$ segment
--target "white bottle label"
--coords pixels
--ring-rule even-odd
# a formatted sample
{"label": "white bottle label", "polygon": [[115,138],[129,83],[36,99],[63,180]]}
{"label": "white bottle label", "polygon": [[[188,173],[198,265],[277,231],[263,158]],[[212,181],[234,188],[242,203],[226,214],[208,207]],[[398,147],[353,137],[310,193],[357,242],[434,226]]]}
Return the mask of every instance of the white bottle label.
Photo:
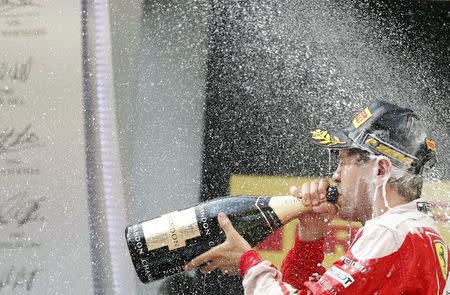
{"label": "white bottle label", "polygon": [[152,250],[167,246],[171,250],[186,246],[186,240],[197,237],[201,235],[198,225],[194,207],[185,210],[172,212],[161,216],[161,217],[141,223],[148,250]]}

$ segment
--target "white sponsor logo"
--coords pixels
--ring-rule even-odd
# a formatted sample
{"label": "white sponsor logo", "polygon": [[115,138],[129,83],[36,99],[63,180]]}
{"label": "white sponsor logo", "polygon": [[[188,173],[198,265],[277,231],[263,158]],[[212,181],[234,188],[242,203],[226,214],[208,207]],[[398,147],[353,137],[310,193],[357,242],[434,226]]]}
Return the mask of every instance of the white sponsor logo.
{"label": "white sponsor logo", "polygon": [[351,275],[344,271],[334,266],[331,266],[330,269],[327,270],[326,274],[330,275],[332,277],[340,283],[346,288],[351,284],[354,282],[354,278]]}
{"label": "white sponsor logo", "polygon": [[363,265],[358,262],[351,259],[345,256],[344,256],[339,259],[345,263],[345,264],[350,266],[362,272],[362,273],[366,273],[367,271],[367,270]]}
{"label": "white sponsor logo", "polygon": [[322,286],[324,289],[328,291],[330,295],[337,295],[337,291],[333,289],[333,287],[330,283],[323,279],[323,277],[319,279],[318,284]]}

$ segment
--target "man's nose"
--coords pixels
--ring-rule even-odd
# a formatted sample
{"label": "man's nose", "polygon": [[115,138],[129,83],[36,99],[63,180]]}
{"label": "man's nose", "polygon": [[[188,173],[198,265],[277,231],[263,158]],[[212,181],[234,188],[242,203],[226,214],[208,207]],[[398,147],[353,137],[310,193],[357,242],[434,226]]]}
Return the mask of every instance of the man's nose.
{"label": "man's nose", "polygon": [[333,173],[332,178],[333,181],[339,183],[341,181],[340,168],[340,164]]}

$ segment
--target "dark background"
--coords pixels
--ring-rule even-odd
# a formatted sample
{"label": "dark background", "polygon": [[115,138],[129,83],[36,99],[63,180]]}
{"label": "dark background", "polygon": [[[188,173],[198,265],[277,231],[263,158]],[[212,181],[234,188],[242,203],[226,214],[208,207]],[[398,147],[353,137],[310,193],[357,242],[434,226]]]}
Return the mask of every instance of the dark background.
{"label": "dark background", "polygon": [[[386,100],[415,110],[423,119],[431,135],[437,141],[439,164],[427,176],[433,179],[449,179],[450,91],[449,75],[450,69],[450,15],[449,2],[443,1],[303,1],[292,0],[284,1],[252,0],[239,1],[223,0],[212,0],[208,62],[203,171],[201,198],[205,200],[228,194],[230,174],[252,174],[294,176],[328,176],[328,153],[312,147],[308,141],[309,131],[319,127],[343,127],[349,125],[354,115],[375,99]],[[166,282],[169,294],[242,294],[241,280],[216,273],[205,277],[198,275],[195,279],[177,275]]]}
{"label": "dark background", "polygon": [[325,175],[328,171],[327,153],[320,153],[308,143],[309,131],[319,127],[343,127],[351,124],[352,118],[372,100],[382,99],[413,109],[422,116],[431,134],[437,140],[439,163],[431,177],[448,179],[450,175],[448,158],[450,125],[449,41],[450,33],[449,2],[387,1],[285,1],[281,3],[272,1],[250,0],[246,1],[218,1],[213,5],[214,22],[211,26],[211,45],[209,54],[205,127],[202,199],[208,199],[227,194],[229,174],[254,174],[310,176]]}

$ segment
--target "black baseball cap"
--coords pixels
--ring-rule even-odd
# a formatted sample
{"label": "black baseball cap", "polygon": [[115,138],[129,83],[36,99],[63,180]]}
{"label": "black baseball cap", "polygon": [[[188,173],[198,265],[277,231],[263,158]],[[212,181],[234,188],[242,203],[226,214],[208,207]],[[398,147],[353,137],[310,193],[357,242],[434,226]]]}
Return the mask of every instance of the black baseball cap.
{"label": "black baseball cap", "polygon": [[372,154],[387,156],[395,166],[399,168],[415,174],[421,174],[424,168],[431,168],[436,162],[436,145],[435,141],[428,137],[426,130],[420,122],[419,118],[411,109],[399,107],[393,104],[383,101],[375,101],[356,115],[353,119],[351,124],[346,128],[338,130],[332,130],[318,129],[311,132],[314,143],[322,147],[330,149],[345,149],[356,148],[364,150]]}

